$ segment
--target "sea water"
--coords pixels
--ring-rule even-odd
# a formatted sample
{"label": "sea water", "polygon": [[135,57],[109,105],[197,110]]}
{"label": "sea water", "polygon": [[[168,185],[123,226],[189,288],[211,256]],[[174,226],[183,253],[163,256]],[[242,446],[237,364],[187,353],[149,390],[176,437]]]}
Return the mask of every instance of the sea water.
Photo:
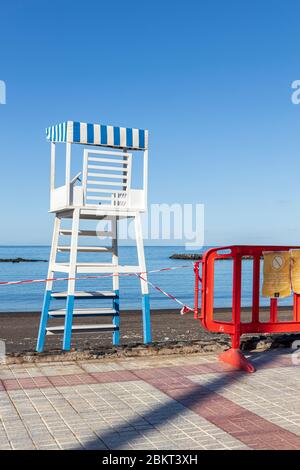
{"label": "sea water", "polygon": [[[148,271],[169,267],[188,266],[185,268],[149,274],[149,281],[175,296],[186,305],[193,306],[194,284],[193,262],[186,260],[175,260],[169,258],[173,253],[185,253],[183,246],[145,246],[145,253]],[[45,283],[34,283],[19,285],[0,285],[0,312],[40,311],[45,287]],[[21,263],[0,263],[0,281],[10,281],[47,278],[48,262],[23,262]],[[227,260],[217,262],[215,277],[215,307],[232,307],[232,262]],[[140,281],[136,276],[120,277],[120,301],[122,309],[139,309],[141,305]],[[12,258],[49,259],[50,246],[0,246],[0,258]],[[251,305],[252,295],[252,260],[243,260],[242,305],[247,306]],[[77,290],[111,290],[112,281],[110,277],[94,280],[81,280],[77,282]],[[173,300],[169,299],[150,286],[151,305],[153,309],[181,308]],[[120,264],[137,264],[136,247],[132,246],[119,246]],[[109,261],[109,254],[80,254],[82,261],[95,261],[97,256],[104,261]],[[106,301],[91,301],[87,300],[76,303],[78,307],[87,306],[103,306],[110,304]],[[66,281],[55,282],[55,290],[66,290]],[[279,305],[285,305],[292,304],[292,298],[280,299]],[[53,308],[62,308],[65,302],[61,301],[53,301]],[[68,254],[59,254],[58,261],[67,260]],[[261,305],[269,305],[269,299],[260,298]],[[56,273],[58,277],[66,277],[66,273]]]}

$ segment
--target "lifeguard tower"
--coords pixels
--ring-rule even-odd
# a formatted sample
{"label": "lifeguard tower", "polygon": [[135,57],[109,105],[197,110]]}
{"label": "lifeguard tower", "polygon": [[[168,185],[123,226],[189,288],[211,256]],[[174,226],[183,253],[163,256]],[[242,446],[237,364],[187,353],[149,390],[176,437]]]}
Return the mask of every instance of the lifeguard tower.
{"label": "lifeguard tower", "polygon": [[[54,227],[48,272],[48,277],[44,297],[37,343],[37,352],[43,351],[46,334],[63,334],[63,350],[70,350],[72,333],[89,333],[103,331],[112,331],[113,344],[119,344],[120,309],[119,304],[119,274],[130,273],[144,273],[141,280],[143,333],[144,343],[151,342],[150,308],[145,259],[141,223],[141,214],[147,210],[148,149],[148,131],[145,130],[69,121],[47,128],[46,133],[47,139],[51,144],[50,212],[55,213]],[[118,253],[118,222],[124,218],[134,220],[138,265],[120,265]],[[112,287],[111,291],[103,290],[80,291],[76,287],[76,275],[93,276],[111,274]],[[56,188],[56,184],[57,144],[65,144],[65,161],[64,184]],[[132,189],[132,166],[136,158],[143,158],[143,183],[141,189]],[[53,278],[56,273],[64,273],[69,278],[66,292],[53,292]],[[111,317],[111,323],[105,324],[101,323],[73,325],[73,317],[104,317]],[[74,146],[81,146],[80,161],[81,171],[73,176],[71,172],[74,150]],[[94,300],[96,308],[76,308],[76,301],[85,299]],[[50,303],[55,299],[66,299],[65,308],[50,309]],[[94,253],[94,261],[79,261],[79,252]],[[96,226],[94,230],[83,230],[80,226],[86,219]],[[60,318],[64,320],[60,326],[49,326],[48,318]],[[107,221],[110,229],[103,232],[96,229],[100,221]],[[93,237],[95,244],[84,246],[78,242],[86,237]],[[98,306],[102,299],[110,299],[112,303],[111,308]],[[58,252],[68,253],[68,261],[57,261]],[[100,259],[104,252],[111,253],[111,262],[104,262]],[[111,246],[103,246],[103,236],[111,238]],[[66,245],[60,242],[60,237],[69,237],[70,243]],[[62,228],[62,224],[69,219],[70,229]]]}

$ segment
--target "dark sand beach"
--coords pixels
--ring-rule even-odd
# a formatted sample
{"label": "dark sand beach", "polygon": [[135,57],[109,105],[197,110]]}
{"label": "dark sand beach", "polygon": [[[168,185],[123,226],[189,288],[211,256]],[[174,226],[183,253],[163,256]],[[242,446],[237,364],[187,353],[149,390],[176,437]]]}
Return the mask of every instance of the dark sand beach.
{"label": "dark sand beach", "polygon": [[[169,309],[151,311],[153,341],[167,346],[171,343],[196,342],[223,344],[228,343],[228,338],[221,334],[211,333],[202,328],[199,320],[195,320],[192,313],[180,315],[179,310]],[[40,316],[40,312],[25,313],[0,313],[0,339],[5,341],[7,353],[18,354],[34,351],[36,342]],[[121,323],[120,327],[121,345],[133,345],[142,342],[142,327],[141,312],[137,310],[121,311]],[[81,351],[88,350],[110,350],[112,346],[111,333],[73,334],[72,349]],[[61,335],[50,335],[46,337],[45,352],[61,349]],[[109,323],[107,319],[86,318],[82,319],[74,319],[74,324],[87,323]],[[216,319],[230,320],[231,314],[229,309],[216,309]],[[292,320],[292,309],[281,308],[278,315],[280,319]],[[242,315],[243,321],[250,321],[250,309],[244,308]],[[269,314],[266,308],[261,308],[261,321],[267,321]],[[51,319],[51,325],[62,325],[63,319]]]}

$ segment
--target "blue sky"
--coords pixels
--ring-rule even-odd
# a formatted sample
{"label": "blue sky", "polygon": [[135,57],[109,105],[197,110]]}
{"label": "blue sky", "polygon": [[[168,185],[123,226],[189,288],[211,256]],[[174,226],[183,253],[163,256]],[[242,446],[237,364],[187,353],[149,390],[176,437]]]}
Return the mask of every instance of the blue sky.
{"label": "blue sky", "polygon": [[150,203],[205,203],[206,244],[250,243],[300,243],[299,205],[300,201],[300,107],[291,103],[291,82],[300,78],[300,55],[299,2],[278,0],[252,1],[231,0],[205,1],[199,0],[175,1],[107,1],[11,0],[0,5],[0,41],[1,47],[0,80],[5,80],[7,88],[7,105],[0,105],[1,219],[0,244],[46,244],[50,242],[53,217],[48,214],[49,200],[49,145],[45,140],[44,127],[68,119],[146,128],[150,130]]}

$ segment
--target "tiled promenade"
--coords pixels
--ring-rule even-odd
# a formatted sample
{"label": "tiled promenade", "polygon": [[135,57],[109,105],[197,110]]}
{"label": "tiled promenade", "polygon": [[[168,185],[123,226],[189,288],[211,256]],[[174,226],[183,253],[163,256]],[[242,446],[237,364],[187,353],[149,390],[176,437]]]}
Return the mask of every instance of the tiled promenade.
{"label": "tiled promenade", "polygon": [[256,353],[251,357],[258,369],[255,375],[237,372],[218,362],[214,356],[189,355],[90,361],[82,362],[25,364],[21,365],[0,365],[0,449],[219,449],[300,449],[300,366],[292,365],[290,351]]}

